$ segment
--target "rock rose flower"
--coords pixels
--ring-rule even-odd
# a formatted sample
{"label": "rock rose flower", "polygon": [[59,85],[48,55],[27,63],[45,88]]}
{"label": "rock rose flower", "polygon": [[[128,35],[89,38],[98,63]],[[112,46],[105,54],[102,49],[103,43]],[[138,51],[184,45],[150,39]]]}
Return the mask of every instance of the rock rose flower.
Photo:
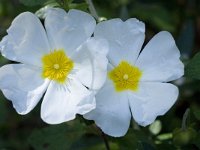
{"label": "rock rose flower", "polygon": [[101,38],[91,37],[97,24],[92,16],[84,12],[76,10],[70,10],[67,14],[64,10],[57,8],[48,10],[47,12],[44,24],[45,29],[40,21],[34,14],[27,12],[21,14],[15,18],[7,32],[9,33],[3,39],[0,44],[0,47],[2,55],[10,60],[15,61],[20,63],[6,65],[0,68],[0,88],[7,99],[11,100],[14,107],[19,114],[27,114],[36,106],[40,99],[44,96],[41,106],[41,118],[46,122],[50,124],[58,124],[75,118],[76,114],[84,114],[95,108],[96,103],[92,91],[97,90],[102,86],[106,78],[107,68],[107,60],[106,56],[108,49],[108,45],[107,41]]}
{"label": "rock rose flower", "polygon": [[179,60],[180,53],[171,34],[165,31],[159,33],[152,38],[142,51],[141,50],[144,41],[145,33],[145,25],[136,19],[131,18],[124,22],[119,19],[113,19],[99,23],[95,29],[94,36],[99,38],[104,37],[109,41],[110,49],[108,56],[108,62],[109,60],[107,80],[103,87],[96,96],[96,100],[97,104],[95,109],[83,116],[90,120],[94,120],[97,125],[107,134],[115,137],[122,136],[127,132],[130,124],[131,116],[140,125],[145,126],[151,124],[157,116],[165,114],[170,109],[177,99],[179,93],[178,88],[169,82],[178,79],[183,75],[184,71],[183,63]]}

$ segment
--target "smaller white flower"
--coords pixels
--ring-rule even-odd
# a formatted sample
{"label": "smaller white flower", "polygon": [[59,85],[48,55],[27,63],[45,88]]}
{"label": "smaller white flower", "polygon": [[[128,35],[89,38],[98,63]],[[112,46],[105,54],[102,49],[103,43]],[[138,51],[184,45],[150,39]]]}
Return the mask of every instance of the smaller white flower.
{"label": "smaller white flower", "polygon": [[106,38],[109,42],[110,47],[108,55],[109,64],[108,69],[108,74],[106,83],[96,96],[96,100],[97,104],[95,109],[83,116],[90,120],[94,120],[96,123],[106,134],[117,137],[122,136],[127,132],[130,124],[131,116],[139,125],[146,126],[150,124],[155,120],[157,116],[165,114],[172,106],[175,102],[178,96],[178,88],[172,84],[166,82],[168,82],[180,78],[184,73],[184,68],[183,63],[179,60],[180,54],[173,38],[169,33],[164,31],[159,33],[152,38],[150,42],[146,45],[142,51],[141,50],[145,35],[145,25],[136,19],[132,18],[124,22],[119,19],[114,19],[98,23],[93,36]]}
{"label": "smaller white flower", "polygon": [[38,18],[33,14],[29,12],[22,13],[14,19],[11,26],[8,30],[8,35],[4,37],[0,44],[1,53],[5,57],[13,61],[20,62],[19,64],[14,64],[6,65],[0,68],[0,88],[7,99],[11,100],[14,107],[19,114],[27,114],[33,109],[42,97],[44,95],[43,101],[41,107],[41,118],[46,122],[50,124],[56,124],[71,120],[75,118],[76,114],[84,114],[94,109],[96,105],[93,90],[98,90],[103,84],[106,78],[107,68],[107,60],[106,55],[108,51],[108,45],[107,41],[101,38],[91,37],[97,24],[92,16],[84,12],[76,10],[70,10],[67,14],[63,9],[53,8],[46,11],[45,26],[45,30]]}

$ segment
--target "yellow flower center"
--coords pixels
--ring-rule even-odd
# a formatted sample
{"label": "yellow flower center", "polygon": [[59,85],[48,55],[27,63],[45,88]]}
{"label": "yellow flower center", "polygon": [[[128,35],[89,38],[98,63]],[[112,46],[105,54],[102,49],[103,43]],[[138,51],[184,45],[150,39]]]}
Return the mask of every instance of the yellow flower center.
{"label": "yellow flower center", "polygon": [[46,55],[45,54],[42,58],[43,68],[42,76],[45,78],[50,78],[48,79],[56,81],[60,83],[64,83],[65,82],[68,75],[73,68],[74,64],[72,60],[65,54],[64,50],[60,49],[59,50],[55,50]]}
{"label": "yellow flower center", "polygon": [[121,61],[119,65],[109,72],[109,78],[112,80],[115,87],[116,91],[121,92],[121,91],[128,90],[137,91],[137,90],[139,86],[139,82],[142,75],[142,73],[138,67],[130,65],[129,63],[125,61]]}

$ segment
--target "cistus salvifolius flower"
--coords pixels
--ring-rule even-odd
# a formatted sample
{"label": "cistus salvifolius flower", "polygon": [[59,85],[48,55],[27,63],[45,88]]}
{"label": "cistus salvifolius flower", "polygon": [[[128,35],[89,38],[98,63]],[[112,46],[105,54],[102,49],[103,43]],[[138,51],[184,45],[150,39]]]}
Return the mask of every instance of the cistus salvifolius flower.
{"label": "cistus salvifolius flower", "polygon": [[106,78],[107,68],[107,60],[106,55],[108,51],[108,42],[102,38],[95,37],[91,37],[94,31],[96,24],[95,19],[90,15],[84,12],[76,10],[70,10],[67,14],[64,10],[57,8],[53,8],[48,10],[45,15],[44,28],[38,17],[29,12],[25,12],[16,17],[8,30],[8,34],[2,40],[0,44],[0,49],[3,56],[11,60],[20,63],[6,65],[0,68],[0,88],[7,99],[11,100],[14,107],[19,114],[27,114],[36,106],[40,99],[44,96],[41,106],[41,118],[46,122],[50,124],[56,124],[71,120],[75,118],[76,114],[84,114],[94,109],[96,105],[93,90],[98,90],[103,84]]}
{"label": "cistus salvifolius flower", "polygon": [[107,134],[116,137],[123,136],[127,131],[129,127],[131,118],[132,118],[140,125],[145,126],[150,124],[155,120],[157,116],[165,114],[170,109],[177,99],[179,93],[178,88],[169,82],[180,78],[184,73],[184,64],[179,60],[180,53],[171,34],[165,31],[160,32],[154,36],[144,48],[141,52],[141,50],[145,36],[145,24],[134,18],[131,18],[124,22],[119,19],[114,19],[102,22],[98,24],[94,32],[94,36],[99,37],[103,37],[107,39],[109,44],[108,62],[109,60],[107,79],[103,87],[96,96],[96,100],[97,104],[95,109],[83,116],[90,120],[94,120],[97,125]]}

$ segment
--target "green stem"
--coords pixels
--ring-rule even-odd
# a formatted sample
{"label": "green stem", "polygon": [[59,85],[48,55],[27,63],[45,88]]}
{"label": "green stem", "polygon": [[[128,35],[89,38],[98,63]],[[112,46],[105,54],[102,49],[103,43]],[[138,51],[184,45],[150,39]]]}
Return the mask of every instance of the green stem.
{"label": "green stem", "polygon": [[97,132],[102,138],[104,142],[106,149],[106,150],[110,150],[109,142],[108,141],[106,137],[106,133],[105,135],[104,133],[100,128],[95,125],[93,125],[93,126]]}
{"label": "green stem", "polygon": [[189,118],[190,109],[188,108],[187,108],[183,116],[181,129],[184,130],[188,129],[187,128],[187,121]]}
{"label": "green stem", "polygon": [[95,18],[95,20],[96,18],[98,22],[99,21],[99,17],[95,8],[93,4],[92,0],[86,0],[86,3],[89,5],[89,9],[91,13]]}
{"label": "green stem", "polygon": [[102,130],[100,128],[101,135],[103,139],[105,144],[106,150],[110,150],[110,147],[107,139],[106,136]]}

